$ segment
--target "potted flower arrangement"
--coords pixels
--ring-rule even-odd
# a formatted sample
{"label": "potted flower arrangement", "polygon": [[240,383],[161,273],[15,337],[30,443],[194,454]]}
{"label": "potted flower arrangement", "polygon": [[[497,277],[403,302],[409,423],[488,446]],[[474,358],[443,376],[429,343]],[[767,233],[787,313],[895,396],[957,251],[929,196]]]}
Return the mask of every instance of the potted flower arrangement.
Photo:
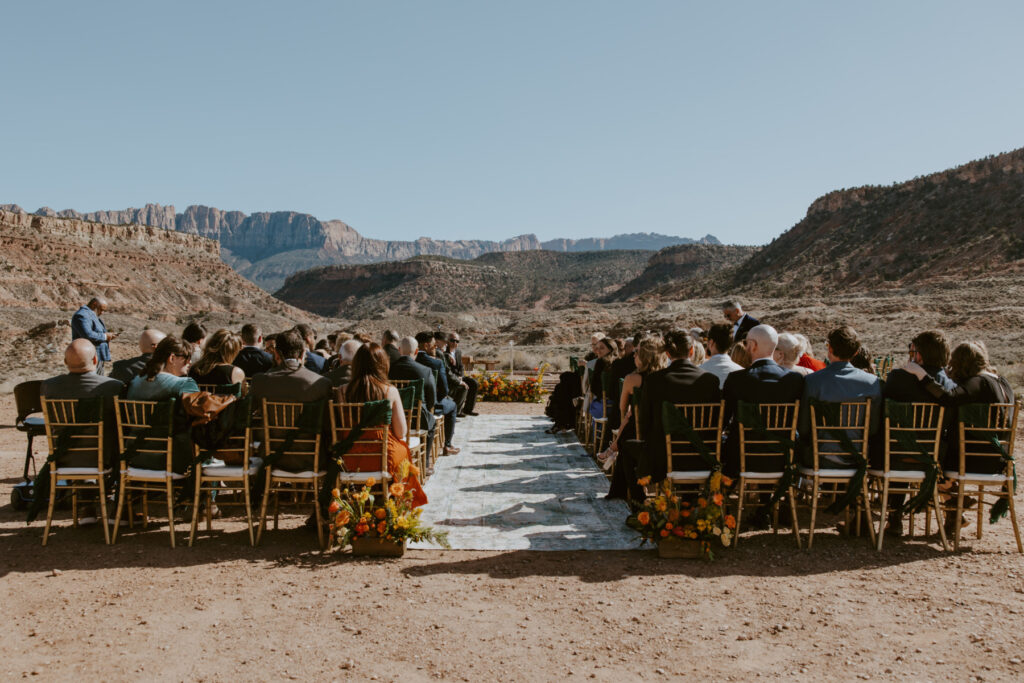
{"label": "potted flower arrangement", "polygon": [[[702,557],[710,561],[714,559],[713,546],[730,547],[736,523],[735,518],[724,510],[725,499],[721,489],[723,485],[730,486],[732,482],[718,471],[711,473],[704,491],[695,503],[683,500],[672,491],[671,484],[666,480],[657,496],[647,500],[639,511],[627,518],[627,525],[639,532],[642,539],[641,543],[651,542],[658,543],[659,557]],[[649,476],[639,480],[639,484],[645,486],[650,483]]]}
{"label": "potted flower arrangement", "polygon": [[389,488],[389,497],[379,506],[371,490],[376,482],[370,478],[358,493],[352,493],[348,488],[332,491],[333,500],[329,508],[332,545],[335,541],[341,548],[351,544],[354,555],[371,556],[402,557],[407,541],[428,541],[449,549],[446,532],[438,532],[421,521],[422,508],[412,508],[412,492],[407,490],[402,482],[392,483]]}
{"label": "potted flower arrangement", "polygon": [[504,402],[541,402],[543,394],[542,385],[544,373],[549,364],[545,363],[538,368],[533,369],[539,374],[520,380],[511,379],[502,374],[485,372],[475,375],[479,385],[477,394],[478,400]]}

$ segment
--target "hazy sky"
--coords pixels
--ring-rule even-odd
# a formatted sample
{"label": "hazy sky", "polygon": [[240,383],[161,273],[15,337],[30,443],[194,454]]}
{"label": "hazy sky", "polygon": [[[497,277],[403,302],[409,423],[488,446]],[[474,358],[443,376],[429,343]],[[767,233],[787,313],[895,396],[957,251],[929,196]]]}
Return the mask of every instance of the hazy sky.
{"label": "hazy sky", "polygon": [[651,231],[692,237],[712,233],[727,242],[765,243],[800,220],[811,200],[833,189],[902,180],[1024,145],[1024,2],[660,2],[425,0],[374,2],[5,2],[0,43],[0,202],[88,211],[156,204],[204,204],[243,211],[294,210],[344,220],[369,237],[502,238],[533,232],[543,239]]}

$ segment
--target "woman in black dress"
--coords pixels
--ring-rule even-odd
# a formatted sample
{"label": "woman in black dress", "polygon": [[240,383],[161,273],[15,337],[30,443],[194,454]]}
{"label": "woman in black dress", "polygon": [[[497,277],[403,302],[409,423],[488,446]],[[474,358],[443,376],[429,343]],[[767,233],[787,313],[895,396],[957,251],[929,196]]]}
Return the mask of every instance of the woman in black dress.
{"label": "woman in black dress", "polygon": [[222,328],[209,337],[201,357],[192,367],[189,374],[198,384],[207,385],[231,385],[244,383],[245,375],[243,370],[232,364],[243,346],[240,336],[234,332]]}

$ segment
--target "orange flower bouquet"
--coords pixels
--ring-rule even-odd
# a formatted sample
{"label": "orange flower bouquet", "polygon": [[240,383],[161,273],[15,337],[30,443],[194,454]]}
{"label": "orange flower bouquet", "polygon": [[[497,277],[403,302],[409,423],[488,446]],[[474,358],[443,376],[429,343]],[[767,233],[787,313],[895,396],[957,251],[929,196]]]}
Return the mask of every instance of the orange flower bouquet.
{"label": "orange flower bouquet", "polygon": [[[388,490],[389,495],[380,505],[371,490],[376,482],[370,478],[358,493],[352,493],[349,488],[333,490],[329,512],[332,540],[342,547],[352,544],[354,540],[366,538],[402,545],[407,541],[427,541],[448,549],[447,532],[438,532],[421,521],[422,508],[412,508],[413,495],[402,482],[391,483]],[[407,463],[403,463],[403,474],[407,475]]]}
{"label": "orange flower bouquet", "polygon": [[544,393],[542,387],[543,376],[548,364],[544,363],[538,368],[533,369],[539,374],[520,380],[509,379],[505,374],[485,372],[475,375],[479,385],[477,394],[478,400],[502,402],[541,402]]}
{"label": "orange flower bouquet", "polygon": [[699,555],[708,560],[714,560],[713,546],[727,547],[731,545],[736,522],[735,518],[724,510],[725,499],[721,489],[723,485],[729,486],[732,482],[716,471],[711,474],[704,492],[695,503],[682,499],[672,491],[671,484],[666,480],[657,496],[647,500],[639,511],[627,518],[626,524],[640,533],[642,543],[651,542],[660,543],[674,539],[696,541],[699,545]]}

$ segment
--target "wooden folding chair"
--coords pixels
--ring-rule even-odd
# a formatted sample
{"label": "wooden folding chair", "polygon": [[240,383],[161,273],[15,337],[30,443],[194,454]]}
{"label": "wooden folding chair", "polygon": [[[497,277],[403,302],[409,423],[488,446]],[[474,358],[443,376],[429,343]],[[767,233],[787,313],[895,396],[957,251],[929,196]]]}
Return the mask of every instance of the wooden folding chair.
{"label": "wooden folding chair", "polygon": [[197,384],[199,391],[205,391],[211,394],[218,395],[232,395],[240,398],[243,394],[245,382],[233,384]]}
{"label": "wooden folding chair", "polygon": [[270,499],[274,497],[274,529],[278,529],[281,494],[291,494],[295,504],[301,506],[306,494],[311,494],[320,548],[326,546],[322,515],[319,502],[319,494],[326,472],[321,463],[321,449],[325,403],[321,401],[305,403],[295,402],[273,402],[263,399],[261,407],[264,455],[272,462],[289,455],[293,462],[297,461],[303,464],[297,468],[287,469],[276,464],[267,463],[264,474],[265,484],[259,524],[255,543],[259,544],[266,527],[267,511]]}
{"label": "wooden folding chair", "polygon": [[[1012,525],[1018,551],[1024,553],[1014,502],[1016,476],[1013,455],[1021,402],[1017,399],[1015,403],[971,404],[960,406],[958,411],[957,434],[959,445],[959,470],[946,470],[945,477],[959,484],[955,507],[947,504],[943,510],[955,513],[954,550],[959,549],[964,501],[968,487],[976,487],[977,505],[977,539],[982,538],[984,504],[1006,506]],[[993,500],[985,501],[986,494]]]}
{"label": "wooden folding chair", "polygon": [[[388,409],[380,421],[366,425],[352,443],[348,451],[341,456],[343,467],[337,483],[341,485],[361,486],[371,479],[375,481],[385,499],[389,496],[388,488],[391,477],[388,468],[388,436],[392,412]],[[332,447],[345,439],[360,422],[372,403],[342,403],[332,402],[330,408]]]}
{"label": "wooden folding chair", "polygon": [[[51,457],[49,496],[46,521],[42,542],[45,547],[49,535],[58,491],[70,491],[72,495],[72,518],[74,527],[78,526],[78,505],[79,493],[85,491],[96,491],[105,541],[110,544],[110,533],[107,522],[106,491],[104,478],[113,470],[104,464],[103,399],[53,399],[41,398],[41,405],[45,423],[45,433]],[[96,466],[70,466],[59,462],[69,460],[94,464]]]}
{"label": "wooden folding chair", "polygon": [[427,440],[429,436],[428,430],[422,429],[421,420],[423,407],[423,380],[389,380],[399,391],[408,426],[407,433],[407,441],[413,461],[420,469],[422,480],[426,481],[431,464],[427,460]]}
{"label": "wooden folding chair", "polygon": [[[148,494],[165,494],[166,499],[171,548],[175,547],[174,493],[176,487],[180,487],[186,478],[186,474],[175,472],[173,466],[174,399],[156,402],[152,401],[133,401],[116,398],[115,404],[118,438],[122,456],[120,467],[119,492],[112,542],[116,542],[126,501],[128,502],[129,526],[133,525],[134,518],[131,497],[132,492],[141,494],[143,509],[143,529],[148,526]],[[132,460],[140,456],[165,462],[164,469],[148,469],[132,465]]]}
{"label": "wooden folding chair", "polygon": [[[791,525],[798,547],[802,547],[797,517],[796,498],[792,471],[800,403],[772,403],[756,404],[740,401],[737,416],[738,424],[740,471],[738,483],[738,505],[736,519],[736,544],[739,540],[745,500],[749,496],[759,499],[762,495],[774,494],[777,488],[785,484],[786,476],[791,477],[783,497],[788,501],[792,518]],[[778,534],[779,508],[781,498],[772,504],[772,519],[774,533]]]}
{"label": "wooden folding chair", "polygon": [[[912,498],[918,495],[928,496],[924,509],[926,517],[926,536],[930,529],[930,514],[934,512],[944,550],[948,550],[937,485],[937,476],[930,477],[930,491],[922,493],[921,488],[929,478],[927,474],[930,468],[938,474],[944,412],[943,406],[933,403],[901,403],[886,399],[884,421],[884,454],[881,468],[868,468],[868,490],[879,499],[880,519],[876,536],[877,550],[882,551],[889,510],[888,501],[890,494],[903,494]],[[902,512],[910,515],[910,534],[912,538],[914,527],[914,510]]]}
{"label": "wooden folding chair", "polygon": [[33,443],[35,436],[45,436],[44,418],[35,414],[43,411],[40,396],[41,380],[32,380],[16,384],[13,390],[17,413],[15,426],[17,430],[26,434],[27,440],[27,447],[23,470],[23,480],[30,481],[30,466],[33,473],[36,471],[33,450]]}
{"label": "wooden folding chair", "polygon": [[[856,496],[855,516],[857,534],[860,529],[860,522],[868,500],[866,466],[868,438],[870,426],[870,398],[860,402],[812,403],[809,407],[811,422],[812,450],[812,467],[798,466],[798,471],[802,478],[802,488],[808,489],[811,509],[807,549],[812,547],[817,515],[823,492],[833,499],[849,493],[849,488],[858,475],[861,467],[823,468],[820,463],[828,456],[854,457],[843,449],[844,440],[858,457],[864,460],[863,476]],[[848,505],[844,510],[845,530],[850,530]],[[875,541],[873,524],[868,523],[868,532],[873,546]],[[835,412],[834,419],[830,419],[829,412]],[[833,406],[826,411],[825,405]]]}
{"label": "wooden folding chair", "polygon": [[[199,450],[198,459],[201,463],[196,471],[193,512],[188,546],[193,546],[197,530],[200,511],[203,507],[201,499],[205,496],[206,530],[212,532],[213,503],[214,493],[220,496],[228,494],[241,495],[248,528],[250,544],[255,546],[255,536],[251,500],[251,485],[258,473],[262,462],[252,451],[251,403],[250,399],[242,399],[235,409],[236,422],[226,444],[215,452]],[[218,507],[227,507],[221,496],[218,500]]]}
{"label": "wooden folding chair", "polygon": [[672,433],[666,425],[667,478],[674,490],[685,493],[701,493],[712,471],[710,460],[716,463],[721,463],[721,438],[723,422],[724,402],[713,403],[681,404],[663,403],[663,410],[676,409],[693,432],[693,439],[681,432]]}

